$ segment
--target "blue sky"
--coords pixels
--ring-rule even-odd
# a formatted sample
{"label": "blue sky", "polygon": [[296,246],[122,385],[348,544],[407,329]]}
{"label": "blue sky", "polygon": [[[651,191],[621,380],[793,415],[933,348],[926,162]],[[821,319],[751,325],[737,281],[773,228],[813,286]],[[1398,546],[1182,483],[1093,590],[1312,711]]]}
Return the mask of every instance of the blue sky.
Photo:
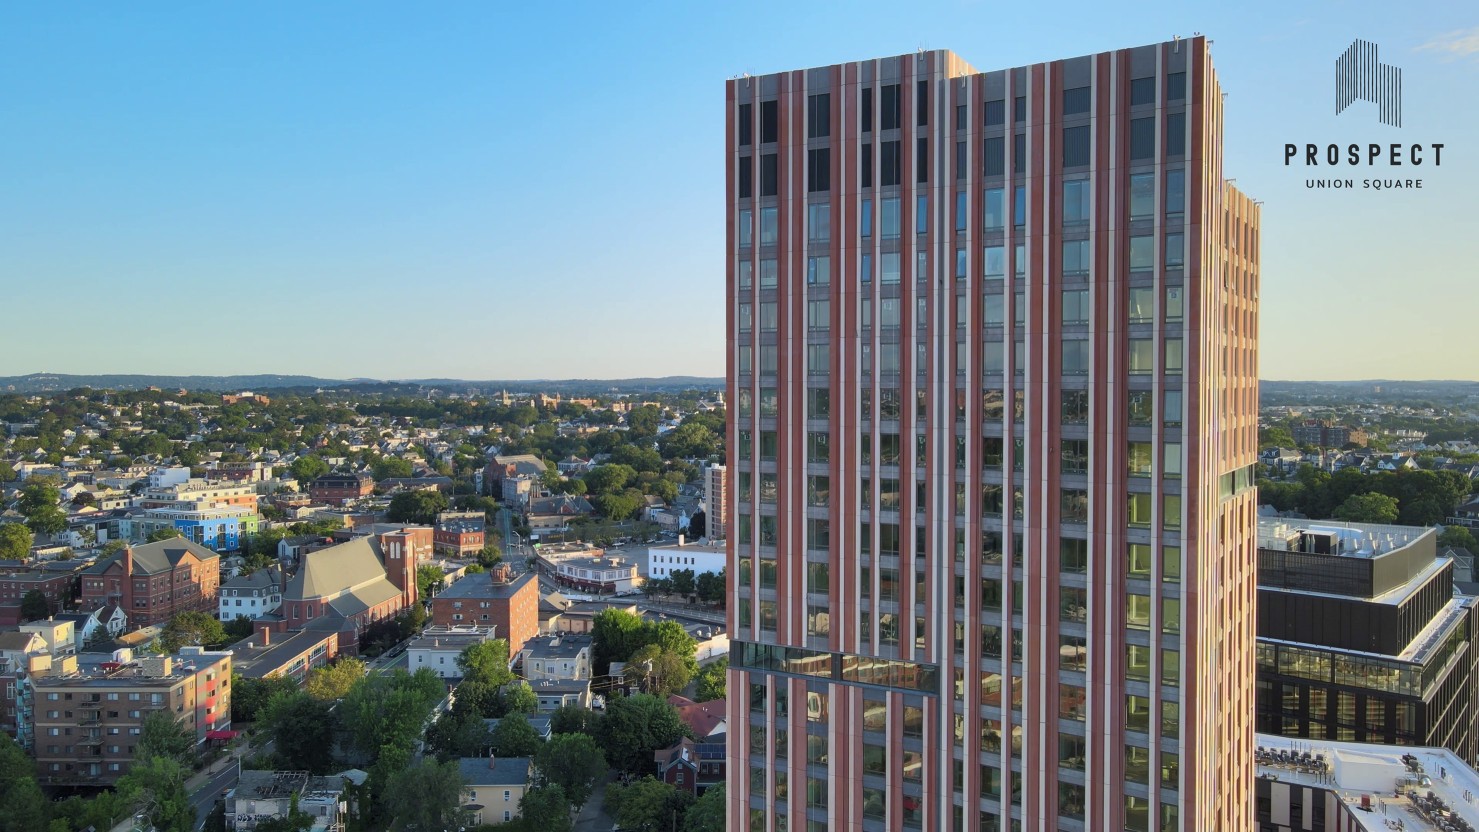
{"label": "blue sky", "polygon": [[[1228,97],[1225,174],[1264,203],[1263,378],[1478,378],[1475,271],[1479,248],[1471,196],[1479,190],[1479,7],[1472,3],[1004,4],[950,0],[938,3],[550,4],[439,3],[0,4],[0,372],[303,373],[337,377],[611,377],[723,373],[723,82],[728,78],[934,48],[950,48],[984,71],[1206,32]],[[1442,168],[1423,168],[1421,192],[1308,191],[1305,169],[1283,167],[1284,142],[1445,142]],[[1404,127],[1378,126],[1373,111],[1333,115],[1332,61],[1357,36],[1381,43],[1383,61],[1404,67]]]}

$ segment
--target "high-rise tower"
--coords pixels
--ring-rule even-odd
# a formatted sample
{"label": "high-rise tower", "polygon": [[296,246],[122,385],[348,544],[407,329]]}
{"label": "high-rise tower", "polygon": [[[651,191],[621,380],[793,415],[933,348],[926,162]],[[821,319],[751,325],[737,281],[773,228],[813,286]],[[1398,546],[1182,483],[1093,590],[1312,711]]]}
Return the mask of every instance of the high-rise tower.
{"label": "high-rise tower", "polygon": [[731,526],[730,828],[758,830],[1232,830],[1252,827],[1258,207],[1222,179],[1222,98],[1203,37],[981,74],[950,52],[930,51],[727,82],[727,279]]}

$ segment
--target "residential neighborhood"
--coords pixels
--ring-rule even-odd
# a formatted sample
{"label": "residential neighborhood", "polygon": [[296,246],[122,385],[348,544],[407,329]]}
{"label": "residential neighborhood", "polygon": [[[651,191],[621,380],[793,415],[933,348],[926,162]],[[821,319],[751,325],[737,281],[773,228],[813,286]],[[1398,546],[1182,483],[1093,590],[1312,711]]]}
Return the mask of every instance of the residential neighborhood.
{"label": "residential neighborhood", "polygon": [[[419,813],[422,828],[568,829],[585,817],[616,826],[625,788],[666,788],[679,811],[722,782],[723,737],[701,722],[696,735],[675,703],[700,695],[711,713],[724,711],[723,558],[720,538],[696,540],[723,479],[723,402],[718,392],[571,397],[554,394],[329,395],[274,390],[223,395],[158,389],[0,397],[0,670],[7,682],[5,731],[30,764],[41,792],[65,798],[67,829],[132,828],[127,803],[147,812],[157,829],[253,829],[272,819],[322,830],[380,829]],[[414,710],[415,722],[381,724],[388,696]],[[651,736],[625,734],[633,708]],[[647,803],[627,800],[628,819]],[[176,805],[178,828],[163,817]]]}

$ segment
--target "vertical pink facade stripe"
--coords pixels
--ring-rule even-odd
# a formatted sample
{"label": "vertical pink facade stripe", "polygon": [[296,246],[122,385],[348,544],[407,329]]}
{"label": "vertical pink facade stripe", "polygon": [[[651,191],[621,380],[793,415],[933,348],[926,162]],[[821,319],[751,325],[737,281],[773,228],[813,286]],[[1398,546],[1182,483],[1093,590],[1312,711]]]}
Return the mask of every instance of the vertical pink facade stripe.
{"label": "vertical pink facade stripe", "polygon": [[[730,685],[729,828],[763,830],[996,829],[1015,819],[1023,829],[1243,829],[1252,826],[1251,796],[1254,500],[1246,475],[1256,450],[1257,206],[1221,179],[1221,98],[1203,38],[981,74],[949,52],[933,51],[728,82],[726,277],[729,339],[730,621],[736,649]],[[1069,222],[1064,181],[1089,183],[1088,221]],[[1132,174],[1151,173],[1153,218],[1131,212]],[[1087,237],[1088,277],[1066,273],[1065,242]],[[841,677],[876,661],[899,662],[892,676],[861,684]],[[810,95],[826,94],[827,135],[809,137]],[[1184,211],[1168,214],[1167,171],[1184,171]],[[761,102],[776,101],[776,144],[761,144]],[[814,149],[827,150],[827,188],[808,189]],[[1085,473],[1064,466],[1065,441],[1088,444]],[[831,235],[812,241],[808,205],[825,206]],[[883,142],[897,140],[897,184],[884,185]],[[1064,288],[1087,291],[1087,323],[1069,314]],[[1151,477],[1131,476],[1132,442],[1150,450]],[[895,85],[899,124],[883,131],[884,87]],[[777,192],[761,195],[762,156],[775,154]],[[761,243],[760,210],[774,207],[778,239]],[[896,198],[897,238],[884,239],[884,198]],[[1068,367],[1068,341],[1086,337],[1087,365]],[[735,176],[748,155],[754,196],[741,198]],[[884,253],[898,252],[898,284],[883,284]],[[1088,94],[1086,115],[1064,112],[1068,92]],[[827,505],[813,506],[810,477],[826,477]],[[739,105],[750,104],[750,141],[738,142]],[[812,258],[827,257],[829,279],[807,279]],[[775,258],[776,286],[761,286],[761,260]],[[1149,553],[1148,571],[1130,571],[1131,546]],[[828,413],[810,413],[815,390],[827,390]],[[1004,373],[986,362],[998,332]],[[1063,416],[1082,390],[1088,417]],[[1179,286],[1184,313],[1173,317],[1168,285]],[[740,249],[740,217],[751,217],[750,247]],[[826,302],[825,326],[809,327],[817,301]],[[1084,150],[1089,164],[1065,165],[1066,153]],[[865,89],[871,96],[871,126],[861,125]],[[814,524],[828,539],[808,556]],[[813,440],[826,442],[826,459],[812,462]],[[759,365],[773,343],[775,372]],[[1173,73],[1185,96],[1170,97]],[[814,366],[809,346],[828,351]],[[740,287],[741,262],[754,279]],[[1004,222],[987,229],[988,210]]]}

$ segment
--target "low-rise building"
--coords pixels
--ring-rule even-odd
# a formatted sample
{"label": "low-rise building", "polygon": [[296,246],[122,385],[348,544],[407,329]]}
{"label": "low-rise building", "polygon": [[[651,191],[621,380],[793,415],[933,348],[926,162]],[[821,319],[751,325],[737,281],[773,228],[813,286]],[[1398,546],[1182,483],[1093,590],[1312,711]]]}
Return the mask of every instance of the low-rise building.
{"label": "low-rise building", "polygon": [[219,588],[219,619],[224,622],[243,617],[253,619],[277,611],[282,601],[282,587],[284,576],[281,567],[270,567],[224,581]]}
{"label": "low-rise building", "polygon": [[[541,739],[548,742],[552,737],[552,715],[531,714],[526,716],[527,721]],[[489,732],[493,732],[501,721],[501,718],[488,718],[483,721]]]}
{"label": "low-rise building", "polygon": [[722,540],[709,539],[704,542],[687,540],[684,535],[679,535],[677,542],[669,545],[650,546],[648,550],[648,579],[659,579],[670,578],[675,570],[690,570],[696,575],[707,573],[719,574],[725,569],[727,561],[726,547]]}
{"label": "low-rise building", "polygon": [[417,601],[416,564],[412,556],[412,537],[398,530],[378,535],[357,537],[338,545],[305,553],[300,564],[284,586],[279,611],[257,618],[257,631],[269,629],[282,634],[308,628],[310,624],[339,627],[341,648],[348,653],[358,652],[358,636],[371,624],[395,616]]}
{"label": "low-rise building", "polygon": [[516,664],[522,667],[522,675],[531,682],[547,680],[588,680],[591,675],[592,636],[567,633],[530,639],[519,652]]}
{"label": "low-rise building", "polygon": [[262,629],[249,638],[231,646],[235,671],[244,678],[261,679],[271,676],[279,676],[293,679],[301,684],[312,669],[327,665],[340,655],[340,629],[328,618],[290,634],[274,634],[270,629]]}
{"label": "low-rise building", "polygon": [[179,655],[142,658],[119,667],[113,662],[92,673],[34,678],[34,750],[40,782],[50,785],[109,786],[132,766],[145,717],[152,711],[165,710],[190,730],[201,746],[213,735],[230,730],[231,654],[185,648]]}
{"label": "low-rise building", "polygon": [[96,562],[81,573],[81,607],[85,610],[94,610],[115,604],[122,607],[130,622],[136,626],[163,623],[180,611],[216,612],[219,583],[219,554],[201,545],[179,537],[166,540],[126,547],[119,553]]}
{"label": "low-rise building", "polygon": [[463,673],[456,660],[467,647],[493,640],[495,636],[494,627],[458,626],[450,627],[434,625],[425,629],[421,635],[411,641],[407,647],[408,669],[412,674],[422,668],[428,668],[442,678],[461,679]]}
{"label": "low-rise building", "polygon": [[477,556],[485,546],[485,531],[482,521],[462,520],[447,520],[439,523],[434,530],[434,547],[437,554],[447,557],[467,558]]}
{"label": "low-rise building", "polygon": [[309,486],[309,495],[314,501],[331,505],[342,505],[348,502],[369,496],[374,493],[375,481],[370,475],[359,473],[329,473],[316,478]]}
{"label": "low-rise building", "polygon": [[684,736],[676,745],[653,752],[657,771],[657,778],[679,790],[696,797],[708,789],[725,782],[725,743],[698,743]]}
{"label": "low-rise building", "polygon": [[542,712],[551,712],[567,705],[583,708],[591,708],[592,697],[589,679],[569,680],[544,679],[529,682],[538,702],[538,710]]}
{"label": "low-rise building", "polygon": [[511,654],[517,654],[527,641],[539,633],[539,591],[537,577],[533,572],[516,575],[504,564],[488,572],[467,575],[439,593],[431,602],[431,621],[440,626],[460,626],[495,627],[497,635],[509,641]]}
{"label": "low-rise building", "polygon": [[582,592],[619,593],[635,591],[642,583],[636,564],[617,557],[608,557],[603,549],[589,544],[577,543],[541,544],[535,547],[536,554],[543,569],[560,585]]}
{"label": "low-rise building", "polygon": [[286,818],[294,808],[309,818],[309,832],[342,832],[347,823],[348,805],[344,795],[347,783],[345,775],[314,776],[302,771],[243,770],[237,783],[225,796],[225,819],[227,829],[252,830],[264,820]]}
{"label": "low-rise building", "polygon": [[[1449,749],[1436,747],[1402,747],[1321,739],[1301,740],[1259,733],[1255,735],[1254,819],[1256,832],[1387,832],[1397,830],[1442,832],[1479,829],[1479,773]],[[1143,778],[1155,775],[1148,759],[1133,774]],[[1127,824],[1145,828],[1147,808],[1139,818],[1127,817]],[[1169,772],[1162,763],[1162,781],[1179,774],[1174,762]]]}
{"label": "low-rise building", "polygon": [[511,821],[519,816],[519,804],[528,786],[532,761],[529,757],[512,757],[500,758],[491,755],[487,757],[460,758],[459,768],[464,784],[462,808],[470,815],[470,825],[495,825]]}
{"label": "low-rise building", "polygon": [[32,590],[39,592],[46,598],[49,608],[53,613],[62,611],[70,605],[78,579],[78,574],[86,565],[81,561],[51,561],[29,568],[8,568],[0,571],[0,626],[14,625],[21,621],[21,603]]}

